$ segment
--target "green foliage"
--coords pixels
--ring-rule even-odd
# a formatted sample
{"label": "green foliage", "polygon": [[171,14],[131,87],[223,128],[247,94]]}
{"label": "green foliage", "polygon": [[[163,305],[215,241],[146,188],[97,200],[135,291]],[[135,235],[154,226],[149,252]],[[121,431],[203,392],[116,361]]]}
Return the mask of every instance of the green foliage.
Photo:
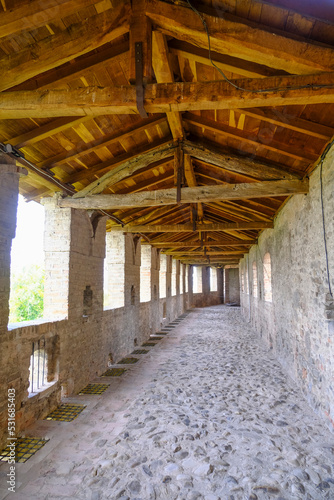
{"label": "green foliage", "polygon": [[36,319],[43,317],[43,312],[44,306],[43,302],[44,292],[44,270],[40,267],[36,265],[33,265],[28,268],[24,268],[20,273],[14,273],[11,277],[10,312],[9,323],[13,323]]}

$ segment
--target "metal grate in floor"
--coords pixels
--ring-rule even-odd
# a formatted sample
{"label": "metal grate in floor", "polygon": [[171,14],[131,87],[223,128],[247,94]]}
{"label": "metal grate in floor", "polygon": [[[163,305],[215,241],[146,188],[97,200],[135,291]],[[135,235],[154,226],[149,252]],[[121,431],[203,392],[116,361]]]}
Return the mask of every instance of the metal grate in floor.
{"label": "metal grate in floor", "polygon": [[131,353],[136,355],[140,354],[145,354],[149,352],[148,350],[144,350],[138,349],[134,351]]}
{"label": "metal grate in floor", "polygon": [[125,357],[127,358],[124,358],[117,363],[119,364],[133,364],[139,361],[139,358],[129,357]]}
{"label": "metal grate in floor", "polygon": [[109,384],[88,384],[86,387],[79,392],[79,395],[100,395],[106,391],[109,387]]}
{"label": "metal grate in floor", "polygon": [[80,405],[62,404],[55,410],[48,415],[45,419],[45,420],[49,420],[69,422],[73,421],[83,410],[86,406],[84,405]]}
{"label": "metal grate in floor", "polygon": [[125,371],[126,373],[126,369],[122,368],[111,368],[106,371],[106,372],[102,374],[102,377],[117,377],[121,376]]}
{"label": "metal grate in floor", "polygon": [[[13,443],[15,442],[15,462],[20,463],[24,463],[30,458],[48,442],[48,440],[37,438],[17,438]],[[14,448],[13,445],[9,445],[5,449],[0,452],[0,461],[5,462],[11,461],[13,458],[13,452]]]}
{"label": "metal grate in floor", "polygon": [[161,331],[160,332],[156,332],[156,335],[168,335],[169,332],[165,332]]}
{"label": "metal grate in floor", "polygon": [[155,341],[162,340],[163,337],[156,336],[152,336],[151,335],[150,340]]}
{"label": "metal grate in floor", "polygon": [[141,344],[145,347],[152,347],[156,345],[156,343],[154,342],[147,342],[143,344]]}

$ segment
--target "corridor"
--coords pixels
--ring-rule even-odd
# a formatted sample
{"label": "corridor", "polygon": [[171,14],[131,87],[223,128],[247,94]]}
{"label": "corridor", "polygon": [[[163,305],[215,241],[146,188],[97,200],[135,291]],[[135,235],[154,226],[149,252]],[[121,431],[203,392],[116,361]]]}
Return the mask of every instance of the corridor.
{"label": "corridor", "polygon": [[84,411],[72,422],[39,421],[26,432],[26,436],[45,437],[50,441],[25,464],[17,464],[17,489],[15,494],[7,491],[6,480],[8,464],[0,464],[0,498],[15,500],[62,499],[111,500],[169,500],[178,499],[191,500],[334,499],[334,437],[308,406],[296,386],[285,374],[280,365],[240,316],[239,308],[214,306],[203,309],[194,309],[153,347],[147,347],[148,353],[139,355],[141,361],[128,367],[126,372],[119,378],[97,378],[95,382],[110,383],[110,387],[100,396],[78,396],[69,398],[70,402],[87,405]]}

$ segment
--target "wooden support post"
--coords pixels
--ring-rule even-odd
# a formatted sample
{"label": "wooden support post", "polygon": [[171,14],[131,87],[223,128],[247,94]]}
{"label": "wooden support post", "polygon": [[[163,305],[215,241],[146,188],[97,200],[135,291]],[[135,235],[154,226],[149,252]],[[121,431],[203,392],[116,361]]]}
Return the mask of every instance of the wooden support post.
{"label": "wooden support post", "polygon": [[152,34],[151,23],[149,19],[146,15],[146,0],[132,0],[132,12],[130,26],[130,73],[129,80],[131,84],[136,84],[136,43],[142,43],[142,59],[143,63],[142,67],[143,71],[143,83],[144,85],[152,81]]}

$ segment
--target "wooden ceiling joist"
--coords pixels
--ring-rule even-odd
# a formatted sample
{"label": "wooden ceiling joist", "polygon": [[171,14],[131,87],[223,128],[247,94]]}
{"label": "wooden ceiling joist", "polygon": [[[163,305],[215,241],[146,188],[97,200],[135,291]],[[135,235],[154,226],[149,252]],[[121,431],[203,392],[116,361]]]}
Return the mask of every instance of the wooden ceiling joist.
{"label": "wooden ceiling joist", "polygon": [[[165,113],[171,111],[190,111],[199,110],[248,108],[266,106],[299,105],[326,103],[334,103],[334,73],[324,73],[304,76],[272,77],[264,79],[240,80],[234,80],[234,84],[249,90],[240,91],[224,81],[180,83],[150,84],[145,87],[145,97],[144,102],[145,110],[149,113]],[[90,87],[72,90],[59,89],[55,90],[17,91],[0,93],[0,119],[63,116],[76,116],[112,114],[130,114],[137,113],[136,98],[136,89],[132,86],[112,87]],[[263,89],[277,89],[272,91]]]}
{"label": "wooden ceiling joist", "polygon": [[[334,71],[333,49],[324,45],[316,43],[301,37],[295,37],[287,33],[272,28],[268,30],[257,24],[231,15],[226,11],[222,17],[215,16],[212,9],[212,15],[200,12],[205,21],[210,34],[211,50],[235,57],[285,71],[292,74],[307,74],[311,72]],[[186,41],[196,46],[208,48],[208,38],[200,17],[187,6],[180,4],[174,5],[158,0],[148,0],[147,13],[153,24],[165,33],[177,39]]]}

